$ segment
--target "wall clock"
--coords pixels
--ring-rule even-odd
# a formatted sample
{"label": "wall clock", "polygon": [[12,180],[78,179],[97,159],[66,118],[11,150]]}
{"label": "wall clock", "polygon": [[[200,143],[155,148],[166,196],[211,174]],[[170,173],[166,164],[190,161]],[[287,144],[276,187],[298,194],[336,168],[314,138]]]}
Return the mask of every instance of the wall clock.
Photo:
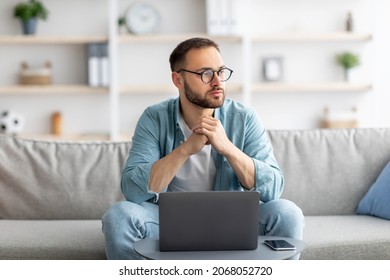
{"label": "wall clock", "polygon": [[160,15],[156,8],[148,4],[144,3],[136,3],[129,8],[126,13],[126,25],[131,33],[139,34],[143,34],[155,32],[159,26],[161,20]]}

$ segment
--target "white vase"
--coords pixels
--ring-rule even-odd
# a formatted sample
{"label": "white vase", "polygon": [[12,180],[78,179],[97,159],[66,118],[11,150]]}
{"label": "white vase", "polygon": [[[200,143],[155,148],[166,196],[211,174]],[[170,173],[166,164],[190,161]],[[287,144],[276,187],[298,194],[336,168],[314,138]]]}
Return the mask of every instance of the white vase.
{"label": "white vase", "polygon": [[350,69],[345,68],[343,74],[344,72],[344,81],[346,82],[350,82]]}

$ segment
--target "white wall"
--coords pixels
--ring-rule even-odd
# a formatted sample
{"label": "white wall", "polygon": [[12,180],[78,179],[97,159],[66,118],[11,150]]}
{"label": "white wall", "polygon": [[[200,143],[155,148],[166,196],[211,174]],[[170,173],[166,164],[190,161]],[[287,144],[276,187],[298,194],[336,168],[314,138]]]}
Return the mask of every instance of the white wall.
{"label": "white wall", "polygon": [[389,77],[388,64],[390,61],[390,37],[389,33],[390,19],[388,12],[390,9],[390,1],[384,0],[377,0],[375,3],[375,9],[374,48],[374,58],[375,62],[374,76],[373,105],[374,110],[373,119],[373,126],[384,127],[390,127],[390,112],[389,108],[390,100],[390,81]]}
{"label": "white wall", "polygon": [[[359,33],[372,32],[374,18],[373,13],[372,1],[347,1],[321,1],[299,0],[294,2],[283,0],[252,0],[252,35],[295,32],[293,33],[324,33],[339,32],[344,30],[346,16],[348,11],[352,11],[354,22],[354,30]],[[361,55],[362,65],[354,71],[352,81],[372,83],[374,67],[372,49],[372,43],[314,42],[294,42],[292,43],[277,43],[255,44],[253,48],[253,59],[257,62],[253,66],[252,72],[254,81],[262,81],[262,76],[260,64],[263,57],[272,56],[281,56],[284,60],[284,74],[283,81],[288,82],[333,82],[342,81],[342,72],[340,68],[335,62],[335,54],[345,51],[350,51]],[[372,109],[372,103],[370,99],[371,91],[359,93],[337,92],[305,92],[259,93],[254,95],[252,102],[268,128],[280,129],[291,128],[314,128],[319,126],[324,114],[325,107],[329,107],[332,112],[347,111],[356,106],[361,117],[361,126],[373,126]]]}
{"label": "white wall", "polygon": [[[288,82],[302,82],[337,81],[341,80],[341,71],[334,62],[334,54],[348,49],[361,55],[363,63],[354,73],[354,80],[373,82],[373,91],[358,93],[301,93],[297,92],[273,93],[252,93],[248,101],[251,106],[255,107],[267,127],[275,129],[302,129],[318,127],[325,106],[335,110],[346,110],[356,106],[361,114],[361,126],[390,126],[390,112],[386,107],[390,100],[389,85],[386,72],[390,46],[387,28],[390,24],[386,11],[390,10],[388,1],[382,0],[295,0],[252,0],[249,14],[252,35],[268,33],[296,31],[307,32],[333,32],[343,30],[346,13],[349,9],[353,12],[356,32],[371,32],[375,35],[373,41],[366,43],[290,43],[286,44],[272,43],[263,44],[257,43],[252,45],[251,55],[253,62],[251,70],[253,82],[261,81],[261,59],[266,56],[279,55],[284,57],[284,79]],[[81,94],[68,96],[0,96],[0,111],[10,108],[20,111],[26,116],[27,122],[26,133],[47,133],[49,129],[49,117],[52,112],[58,110],[62,111],[64,116],[64,133],[104,132],[109,130],[109,109],[107,96],[90,96]],[[0,85],[16,84],[20,60],[25,59],[34,64],[38,64],[47,59],[52,61],[54,68],[53,78],[55,83],[86,83],[86,54],[83,46],[12,46],[0,45]],[[44,0],[51,12],[48,22],[39,22],[39,35],[92,35],[107,34],[107,0]],[[155,44],[146,44],[136,43],[132,45],[119,45],[119,83],[170,83],[168,56],[176,44],[171,43]],[[159,32],[165,33],[186,32],[206,32],[205,5],[203,0],[145,0],[156,6],[163,18]],[[170,95],[158,94],[146,97],[141,94],[121,97],[120,108],[120,133],[131,133],[139,116],[147,105],[166,99]],[[245,80],[239,43],[220,44],[226,65],[234,69],[234,76],[228,83],[238,82]],[[11,16],[15,0],[2,0],[0,4],[0,35],[20,34],[19,22]],[[136,0],[119,0],[119,13],[124,14],[126,10]],[[233,94],[229,96],[240,101],[244,99],[242,95]]]}

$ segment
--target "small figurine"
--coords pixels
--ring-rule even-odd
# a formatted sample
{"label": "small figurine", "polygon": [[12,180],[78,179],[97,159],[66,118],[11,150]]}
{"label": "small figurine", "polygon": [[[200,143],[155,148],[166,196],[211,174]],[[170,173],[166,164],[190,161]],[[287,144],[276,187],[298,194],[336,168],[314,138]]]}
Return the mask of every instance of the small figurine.
{"label": "small figurine", "polygon": [[61,112],[54,112],[51,116],[51,120],[52,132],[54,135],[59,136],[62,134],[62,116]]}
{"label": "small figurine", "polygon": [[346,24],[345,28],[347,32],[353,32],[353,23],[352,12],[348,12],[347,17]]}

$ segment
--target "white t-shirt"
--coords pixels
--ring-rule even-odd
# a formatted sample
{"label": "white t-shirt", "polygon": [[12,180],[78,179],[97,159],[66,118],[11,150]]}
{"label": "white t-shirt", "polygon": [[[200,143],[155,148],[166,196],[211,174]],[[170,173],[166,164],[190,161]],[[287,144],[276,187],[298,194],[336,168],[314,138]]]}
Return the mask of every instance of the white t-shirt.
{"label": "white t-shirt", "polygon": [[[214,161],[211,154],[211,145],[205,145],[198,153],[191,156],[187,159],[181,168],[177,173],[170,183],[168,187],[168,191],[212,191],[214,188],[216,169]],[[179,125],[186,139],[188,139],[193,132],[189,129],[181,115],[180,118]]]}

